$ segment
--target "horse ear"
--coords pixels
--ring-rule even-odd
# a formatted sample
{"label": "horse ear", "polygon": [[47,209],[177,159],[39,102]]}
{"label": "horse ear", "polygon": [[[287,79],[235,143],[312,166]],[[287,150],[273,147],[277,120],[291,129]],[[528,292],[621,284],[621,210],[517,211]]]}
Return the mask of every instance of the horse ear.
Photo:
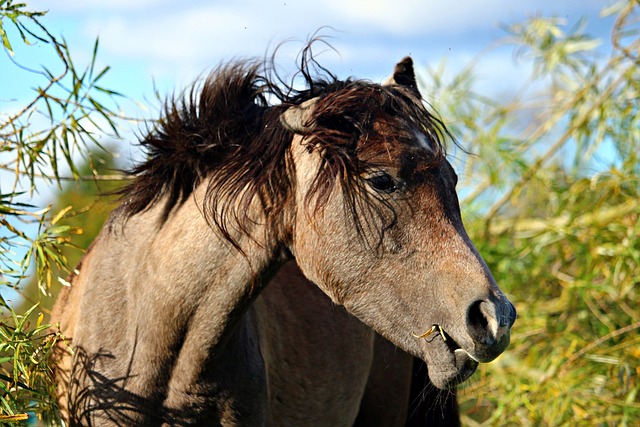
{"label": "horse ear", "polygon": [[312,117],[318,98],[313,98],[304,102],[299,105],[288,108],[280,117],[280,121],[285,128],[295,133],[304,135],[310,133],[313,128]]}
{"label": "horse ear", "polygon": [[421,95],[418,88],[411,57],[407,56],[397,63],[394,69],[392,76],[390,76],[384,84],[387,85],[398,85],[406,87],[419,97],[421,97]]}

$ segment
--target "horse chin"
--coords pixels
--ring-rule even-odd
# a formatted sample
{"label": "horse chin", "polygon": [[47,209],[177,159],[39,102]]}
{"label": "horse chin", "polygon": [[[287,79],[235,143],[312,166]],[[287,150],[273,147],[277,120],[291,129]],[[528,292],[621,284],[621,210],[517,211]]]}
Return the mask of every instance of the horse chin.
{"label": "horse chin", "polygon": [[449,336],[447,341],[439,340],[435,340],[427,344],[426,355],[425,361],[427,362],[429,378],[436,387],[442,389],[448,389],[453,388],[468,379],[477,369],[479,363],[469,352],[459,347]]}
{"label": "horse chin", "polygon": [[458,370],[458,375],[454,379],[451,386],[457,385],[467,380],[476,370],[479,364],[479,362],[469,353],[462,349],[458,349],[454,351],[454,357],[456,366]]}

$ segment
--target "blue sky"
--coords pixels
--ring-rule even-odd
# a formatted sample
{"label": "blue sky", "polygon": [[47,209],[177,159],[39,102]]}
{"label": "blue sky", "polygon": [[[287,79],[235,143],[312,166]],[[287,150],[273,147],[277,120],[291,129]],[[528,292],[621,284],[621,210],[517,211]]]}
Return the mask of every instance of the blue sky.
{"label": "blue sky", "polygon": [[[293,40],[282,49],[279,62],[285,70],[291,70],[295,55],[309,35],[323,27],[322,33],[328,36],[338,53],[325,52],[320,61],[340,77],[355,76],[378,81],[388,75],[396,61],[410,54],[419,68],[446,58],[452,70],[459,69],[484,50],[477,68],[481,78],[480,84],[493,92],[515,88],[524,72],[514,62],[512,47],[506,46],[485,51],[505,35],[499,24],[519,22],[533,15],[560,17],[567,20],[567,29],[582,17],[590,19],[589,33],[606,40],[611,23],[598,19],[599,10],[609,2],[590,0],[551,0],[531,1],[509,0],[463,0],[452,2],[437,0],[405,0],[383,1],[361,0],[254,0],[218,1],[194,0],[179,2],[172,0],[40,0],[29,4],[49,11],[43,22],[53,34],[66,38],[77,64],[87,63],[97,36],[100,41],[99,59],[101,65],[112,66],[107,81],[109,86],[136,100],[153,100],[154,85],[164,94],[178,91],[220,62],[234,58],[259,57],[282,41]],[[45,61],[44,46],[17,51],[17,62],[35,68]],[[31,84],[23,79],[21,84],[2,89],[0,100],[28,100]],[[22,75],[4,57],[0,62],[0,74],[9,77]],[[0,111],[12,110],[4,101]]]}
{"label": "blue sky", "polygon": [[[396,62],[406,55],[412,55],[418,74],[446,59],[449,71],[456,72],[475,59],[476,91],[496,98],[518,90],[530,73],[530,64],[515,60],[513,46],[498,43],[507,35],[501,26],[521,22],[533,16],[557,17],[566,20],[566,32],[584,17],[588,20],[587,34],[602,39],[606,51],[613,18],[600,18],[600,10],[611,2],[604,0],[462,0],[447,2],[440,0],[400,0],[386,1],[364,0],[244,0],[228,1],[206,0],[40,0],[27,2],[32,9],[49,10],[42,22],[53,35],[66,40],[77,68],[82,70],[90,61],[95,41],[99,37],[98,67],[111,66],[102,85],[124,94],[133,102],[123,101],[118,106],[128,118],[155,118],[160,104],[154,95],[156,89],[162,98],[180,92],[195,80],[220,63],[235,58],[262,57],[283,41],[288,41],[279,52],[277,62],[285,76],[294,72],[295,57],[310,35],[319,30],[336,49],[320,53],[319,61],[341,78],[352,76],[380,81],[388,76]],[[19,110],[34,96],[33,87],[46,83],[41,76],[29,73],[14,64],[7,55],[0,55],[0,81],[12,83],[0,85],[0,118]],[[36,70],[57,63],[49,47],[41,43],[28,47],[21,44],[14,30],[11,34],[15,50],[14,62]],[[144,126],[137,122],[125,123],[122,155],[126,158],[138,158],[134,140]],[[438,100],[424,93],[425,98],[438,110]],[[128,139],[133,143],[126,149]]]}

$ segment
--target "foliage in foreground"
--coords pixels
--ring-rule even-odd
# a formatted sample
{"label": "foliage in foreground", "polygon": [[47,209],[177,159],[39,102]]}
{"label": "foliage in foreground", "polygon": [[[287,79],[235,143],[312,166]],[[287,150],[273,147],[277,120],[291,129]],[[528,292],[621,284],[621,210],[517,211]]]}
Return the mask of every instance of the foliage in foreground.
{"label": "foliage in foreground", "polygon": [[[640,311],[637,305],[640,283],[640,161],[640,68],[637,0],[618,1],[604,12],[617,16],[609,49],[587,36],[582,25],[566,32],[561,19],[536,18],[507,28],[509,39],[524,62],[533,65],[531,83],[509,101],[496,101],[476,94],[472,67],[447,80],[444,67],[435,67],[424,79],[430,96],[458,139],[474,154],[454,153],[466,226],[504,291],[514,300],[519,313],[509,350],[494,363],[483,366],[459,395],[465,425],[634,425],[640,417]],[[44,81],[34,101],[18,114],[0,120],[2,170],[12,170],[13,185],[0,187],[0,287],[19,287],[27,275],[28,262],[35,261],[40,292],[47,293],[60,270],[67,266],[68,253],[64,248],[81,229],[64,219],[70,211],[62,204],[60,215],[19,203],[17,182],[33,190],[40,179],[59,183],[64,163],[76,180],[88,173],[76,165],[78,155],[86,157],[91,171],[95,170],[88,149],[96,145],[101,128],[115,134],[116,115],[103,105],[115,93],[98,85],[106,69],[96,72],[93,61],[83,72],[76,71],[65,44],[53,38],[39,22],[40,14],[26,13],[26,7],[0,0],[1,25],[15,25],[26,41],[48,44],[58,54],[60,73],[44,71]],[[17,422],[29,412],[50,424],[56,423],[57,416],[47,356],[58,337],[47,330],[36,306],[17,313],[1,300],[7,314],[0,322],[0,424]],[[50,119],[47,127],[32,128],[32,119],[42,112]],[[28,222],[37,224],[41,233],[33,239],[25,230]],[[0,25],[0,35],[6,50],[13,51],[7,34]],[[15,250],[26,247],[24,261],[14,265]]]}
{"label": "foliage in foreground", "polygon": [[[70,239],[83,231],[63,221],[72,210],[69,206],[55,213],[48,207],[33,207],[28,201],[39,189],[68,179],[75,180],[82,178],[77,166],[78,159],[83,159],[94,170],[90,150],[100,146],[99,139],[105,135],[118,136],[116,124],[119,117],[111,106],[117,93],[100,85],[109,68],[96,69],[97,41],[91,62],[84,68],[77,67],[72,60],[67,44],[53,36],[41,22],[44,13],[30,10],[26,5],[8,0],[0,0],[0,41],[8,58],[15,63],[5,65],[23,68],[25,76],[35,81],[34,98],[14,111],[0,116],[0,261],[0,417],[0,424],[12,425],[35,416],[48,425],[59,423],[49,358],[52,348],[62,338],[43,323],[42,311],[48,308],[35,305],[17,311],[5,298],[7,290],[20,290],[25,278],[35,277],[40,293],[46,296],[54,284],[64,282],[58,275],[66,276],[69,269],[66,248],[74,246]],[[54,60],[41,69],[33,70],[20,64],[20,50],[39,44]]]}

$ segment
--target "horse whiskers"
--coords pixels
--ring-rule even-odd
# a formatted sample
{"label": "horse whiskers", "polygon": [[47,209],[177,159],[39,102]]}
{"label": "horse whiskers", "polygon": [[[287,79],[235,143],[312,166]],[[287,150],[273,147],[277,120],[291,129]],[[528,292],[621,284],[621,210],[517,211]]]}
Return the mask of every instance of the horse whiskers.
{"label": "horse whiskers", "polygon": [[447,341],[447,339],[441,326],[437,324],[433,324],[431,328],[424,333],[420,335],[414,334],[416,333],[411,333],[414,338],[421,339],[425,339],[431,335],[438,330],[443,340],[443,341]]}

